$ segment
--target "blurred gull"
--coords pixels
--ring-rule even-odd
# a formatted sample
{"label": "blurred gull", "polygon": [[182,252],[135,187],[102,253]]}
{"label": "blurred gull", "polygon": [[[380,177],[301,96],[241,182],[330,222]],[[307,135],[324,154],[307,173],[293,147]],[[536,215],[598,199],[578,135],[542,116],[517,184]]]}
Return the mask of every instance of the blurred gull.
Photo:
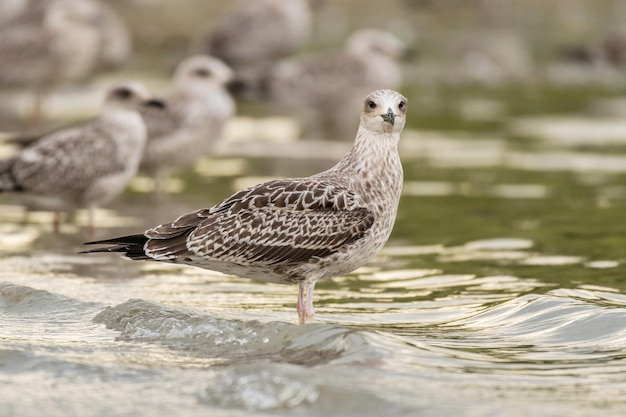
{"label": "blurred gull", "polygon": [[90,73],[95,66],[100,42],[99,32],[93,26],[97,18],[97,14],[90,4],[81,0],[57,0],[50,3],[45,10],[45,15],[41,24],[31,22],[16,26],[10,25],[0,30],[0,84],[6,85],[27,86],[34,90],[33,120],[38,121],[41,115],[42,98],[45,91],[56,85],[80,80]]}
{"label": "blurred gull", "polygon": [[87,252],[120,252],[132,260],[153,260],[191,265],[268,282],[299,285],[297,308],[300,324],[312,322],[314,317],[313,298],[314,286],[318,280],[347,273],[360,267],[377,254],[386,242],[394,225],[403,179],[403,173],[397,147],[406,119],[406,98],[392,90],[377,90],[368,95],[363,103],[358,130],[353,147],[338,164],[324,172],[305,178],[291,178],[271,181],[240,191],[214,207],[185,214],[172,222],[157,226],[140,234],[89,243],[111,245]]}
{"label": "blurred gull", "polygon": [[55,232],[60,228],[60,211],[84,207],[89,209],[89,231],[93,232],[93,213],[96,207],[108,202],[121,193],[130,179],[136,174],[146,139],[146,128],[137,110],[149,96],[147,89],[141,84],[134,82],[125,82],[117,84],[108,90],[99,116],[80,125],[55,132],[41,138],[12,158],[0,162],[0,192],[16,192],[34,198],[37,205],[55,211]]}
{"label": "blurred gull", "polygon": [[[132,53],[132,42],[130,34],[124,23],[111,7],[97,0],[75,0],[85,4],[91,15],[87,22],[98,31],[100,38],[100,44],[98,50],[98,68],[107,69],[118,68],[127,62]],[[3,25],[14,28],[26,26],[43,26],[47,11],[52,4],[60,2],[57,0],[1,0],[0,5],[0,29]]]}
{"label": "blurred gull", "polygon": [[132,46],[129,33],[123,23],[109,7],[94,0],[10,0],[0,8],[1,13],[6,8],[10,18],[3,17],[0,21],[0,84],[6,86],[30,87],[34,93],[34,105],[31,117],[36,123],[41,119],[43,95],[52,88],[61,85],[81,81],[97,69],[111,69],[120,67],[128,60],[132,52]]}
{"label": "blurred gull", "polygon": [[0,28],[15,21],[17,18],[25,13],[29,5],[30,0],[4,0],[0,2]]}
{"label": "blurred gull", "polygon": [[231,66],[237,68],[271,62],[276,59],[283,58],[296,50],[310,39],[312,28],[312,13],[307,0],[249,0],[236,4],[215,21],[209,33],[200,40],[197,48],[203,52],[220,58]]}
{"label": "blurred gull", "polygon": [[162,105],[142,106],[141,113],[147,126],[148,138],[140,168],[155,177],[155,191],[160,193],[169,170],[188,167],[211,151],[225,124],[235,113],[236,108],[234,100],[225,88],[225,84],[231,80],[232,72],[229,67],[217,58],[206,56],[192,56],[181,62],[175,71],[172,88],[161,96],[158,101]]}
{"label": "blurred gull", "polygon": [[408,47],[395,36],[388,32],[375,29],[363,29],[351,34],[344,52],[333,54],[283,60],[272,67],[269,72],[250,82],[244,79],[242,83],[243,88],[258,89],[281,107],[297,112],[310,130],[312,126],[317,134],[322,134],[334,139],[348,136],[348,131],[353,131],[359,121],[350,112],[368,91],[381,88],[397,89],[402,83],[403,77],[399,61],[407,55]]}

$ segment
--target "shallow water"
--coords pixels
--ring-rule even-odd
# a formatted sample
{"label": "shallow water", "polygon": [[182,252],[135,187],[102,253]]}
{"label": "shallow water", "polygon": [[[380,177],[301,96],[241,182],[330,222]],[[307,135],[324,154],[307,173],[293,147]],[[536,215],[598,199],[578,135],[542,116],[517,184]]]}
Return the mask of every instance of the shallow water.
{"label": "shallow water", "polygon": [[[372,262],[354,273],[319,283],[315,293],[316,325],[296,326],[296,288],[251,281],[200,269],[153,263],[130,262],[108,255],[78,256],[84,236],[84,213],[77,213],[77,226],[67,224],[59,237],[50,233],[48,213],[32,213],[26,226],[20,225],[22,210],[7,197],[0,202],[0,416],[206,416],[296,415],[307,416],[555,416],[624,415],[626,411],[626,300],[623,267],[626,236],[622,217],[626,200],[626,150],[597,148],[593,142],[581,146],[585,118],[580,118],[574,144],[554,137],[560,129],[542,127],[552,135],[546,140],[528,119],[512,120],[509,128],[475,132],[408,130],[401,144],[407,179],[396,228],[387,248]],[[318,143],[294,142],[288,139],[247,146],[236,139],[222,145],[216,163],[204,160],[195,171],[170,183],[173,194],[165,205],[156,209],[145,191],[150,182],[137,180],[129,193],[111,209],[98,212],[99,238],[139,230],[190,209],[214,203],[235,189],[268,177],[309,174],[325,167],[340,156],[346,145],[334,144],[321,151]],[[273,150],[289,148],[309,158],[269,158]]]}

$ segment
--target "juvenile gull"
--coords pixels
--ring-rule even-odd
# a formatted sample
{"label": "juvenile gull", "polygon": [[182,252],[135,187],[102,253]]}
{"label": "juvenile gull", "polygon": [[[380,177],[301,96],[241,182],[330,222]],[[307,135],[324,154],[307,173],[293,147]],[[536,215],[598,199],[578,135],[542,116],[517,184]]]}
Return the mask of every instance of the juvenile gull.
{"label": "juvenile gull", "polygon": [[236,106],[234,100],[225,88],[226,83],[232,79],[232,72],[229,67],[217,58],[206,56],[192,56],[180,63],[174,74],[173,87],[159,98],[161,106],[144,106],[141,110],[147,129],[148,137],[140,168],[155,177],[155,189],[159,194],[167,172],[173,169],[188,167],[204,155],[211,151],[216,140],[221,134],[223,126],[235,113]]}
{"label": "juvenile gull", "polygon": [[6,20],[0,19],[0,84],[4,86],[29,87],[34,93],[33,110],[31,116],[34,122],[40,122],[43,96],[52,88],[61,85],[81,81],[95,70],[117,68],[126,62],[132,51],[130,36],[123,23],[109,7],[94,0],[24,0],[15,3],[19,6]]}
{"label": "juvenile gull", "polygon": [[37,122],[41,113],[41,102],[44,92],[53,86],[82,79],[95,67],[101,37],[92,24],[97,17],[96,11],[88,3],[77,0],[56,0],[47,4],[42,22],[29,22],[22,25],[9,25],[0,32],[0,84],[6,85],[27,86],[33,89],[35,98],[32,118]]}
{"label": "juvenile gull", "polygon": [[308,41],[311,35],[312,25],[312,14],[307,0],[250,0],[236,4],[216,20],[210,32],[201,40],[198,48],[203,52],[220,58],[230,65],[237,68],[244,66],[257,65],[269,62],[286,56]]}
{"label": "juvenile gull", "polygon": [[[397,89],[402,84],[402,73],[399,61],[406,56],[408,49],[404,43],[391,33],[376,29],[362,29],[351,35],[343,52],[282,60],[271,68],[266,75],[261,74],[258,80],[252,75],[251,85],[259,84],[261,91],[275,103],[289,111],[295,110],[309,128],[314,127],[320,131],[315,133],[328,135],[333,139],[345,137],[356,128],[356,118],[351,117],[350,109],[357,105],[365,94],[375,89],[384,88]],[[246,80],[242,82],[245,88]]]}
{"label": "juvenile gull", "polygon": [[128,258],[135,260],[153,260],[186,264],[268,282],[299,285],[297,308],[300,324],[311,322],[314,316],[313,301],[314,286],[318,280],[347,273],[363,265],[383,247],[393,229],[403,180],[403,172],[397,148],[401,132],[405,124],[407,98],[391,90],[378,90],[369,94],[365,100],[354,145],[338,164],[326,171],[306,178],[294,178],[271,181],[238,192],[214,207],[198,210],[181,216],[172,222],[159,225],[140,234],[87,243],[112,245],[85,252],[122,252]]}
{"label": "juvenile gull", "polygon": [[0,192],[18,192],[37,199],[36,204],[55,211],[55,231],[59,228],[60,211],[83,207],[89,209],[89,232],[93,231],[93,212],[95,208],[111,200],[122,192],[128,181],[136,174],[146,139],[146,129],[137,109],[149,96],[147,89],[141,84],[134,82],[124,82],[116,85],[107,92],[102,110],[99,116],[83,124],[58,131],[43,137],[11,158],[0,162]]}
{"label": "juvenile gull", "polygon": [[0,5],[0,29],[6,27],[10,30],[16,30],[21,27],[27,27],[31,28],[44,27],[51,11],[66,2],[68,8],[76,8],[76,1],[81,3],[77,5],[84,10],[78,12],[87,18],[83,22],[97,31],[99,36],[99,46],[96,50],[98,67],[104,69],[111,69],[119,67],[126,63],[132,53],[132,42],[129,31],[114,9],[98,0],[1,0]]}

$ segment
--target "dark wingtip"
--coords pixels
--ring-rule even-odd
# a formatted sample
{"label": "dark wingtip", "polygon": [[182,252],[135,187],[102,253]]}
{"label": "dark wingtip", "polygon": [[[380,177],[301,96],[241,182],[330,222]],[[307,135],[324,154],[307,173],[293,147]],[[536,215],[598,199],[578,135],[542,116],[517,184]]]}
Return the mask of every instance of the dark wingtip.
{"label": "dark wingtip", "polygon": [[[86,254],[90,253],[107,252],[111,252],[110,248],[108,247],[104,248],[99,248],[81,251],[77,252],[77,254]],[[89,243],[84,243],[87,244]]]}
{"label": "dark wingtip", "polygon": [[135,234],[133,235],[129,235],[107,239],[94,241],[84,242],[84,245],[109,244],[143,244],[149,239],[145,235],[141,234]]}
{"label": "dark wingtip", "polygon": [[136,234],[103,240],[84,242],[83,245],[109,245],[102,247],[78,252],[79,254],[100,253],[121,253],[126,257],[133,260],[150,260],[151,258],[146,255],[144,251],[144,246],[148,239],[147,237],[142,234]]}

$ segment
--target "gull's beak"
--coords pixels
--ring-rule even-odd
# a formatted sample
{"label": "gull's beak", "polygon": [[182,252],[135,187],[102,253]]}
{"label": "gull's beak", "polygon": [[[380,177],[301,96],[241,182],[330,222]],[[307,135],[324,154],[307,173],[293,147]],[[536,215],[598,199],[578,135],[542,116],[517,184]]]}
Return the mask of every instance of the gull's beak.
{"label": "gull's beak", "polygon": [[381,115],[384,121],[390,123],[393,127],[395,120],[395,114],[390,107],[388,110],[386,114]]}
{"label": "gull's beak", "polygon": [[156,108],[161,109],[165,109],[166,105],[164,101],[160,99],[152,98],[154,99],[145,100],[142,104],[143,106]]}

